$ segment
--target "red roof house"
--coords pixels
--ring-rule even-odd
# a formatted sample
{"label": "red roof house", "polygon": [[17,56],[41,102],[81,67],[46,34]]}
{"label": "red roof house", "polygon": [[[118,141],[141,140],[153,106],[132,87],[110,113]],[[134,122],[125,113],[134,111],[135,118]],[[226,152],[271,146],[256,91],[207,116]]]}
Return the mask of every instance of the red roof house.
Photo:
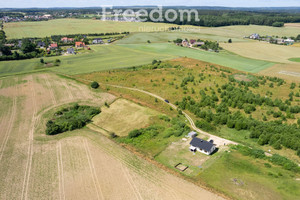
{"label": "red roof house", "polygon": [[52,49],[57,49],[58,47],[57,43],[53,43],[49,45],[49,48]]}
{"label": "red roof house", "polygon": [[81,47],[85,47],[85,43],[83,42],[75,42],[75,46],[76,48]]}

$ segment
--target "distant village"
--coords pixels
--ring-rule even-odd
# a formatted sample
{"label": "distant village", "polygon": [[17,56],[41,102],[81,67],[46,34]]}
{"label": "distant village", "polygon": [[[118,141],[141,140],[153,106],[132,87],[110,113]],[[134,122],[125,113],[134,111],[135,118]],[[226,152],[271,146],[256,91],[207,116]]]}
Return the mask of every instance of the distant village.
{"label": "distant village", "polygon": [[246,36],[243,38],[253,39],[251,40],[265,41],[272,44],[285,45],[293,45],[296,41],[300,40],[300,35],[297,35],[299,36],[295,38],[293,37],[288,38],[286,37],[263,36],[258,35],[260,34],[255,33],[248,36],[246,38]]}

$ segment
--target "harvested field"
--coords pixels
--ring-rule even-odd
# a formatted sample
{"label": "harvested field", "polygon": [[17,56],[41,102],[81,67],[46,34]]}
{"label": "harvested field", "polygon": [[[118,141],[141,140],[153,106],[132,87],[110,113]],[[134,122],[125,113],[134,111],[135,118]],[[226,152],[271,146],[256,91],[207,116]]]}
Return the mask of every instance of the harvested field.
{"label": "harvested field", "polygon": [[271,62],[287,63],[291,63],[293,62],[288,59],[295,57],[299,57],[300,53],[300,48],[292,46],[288,46],[280,45],[270,44],[266,42],[260,42],[252,41],[254,42],[232,43],[221,43],[221,46],[225,49],[232,52],[242,56],[254,59],[270,61]]}
{"label": "harvested field", "polygon": [[44,128],[47,120],[51,113],[55,112],[55,108],[75,102],[101,106],[106,102],[111,103],[115,97],[110,94],[90,91],[87,86],[79,84],[75,81],[61,78],[56,75],[48,73],[43,73],[5,78],[1,79],[0,100],[0,108],[1,112],[0,119],[1,128],[0,147],[0,199],[197,199],[201,198],[214,199],[221,199],[220,197],[212,193],[174,176],[169,174],[126,150],[99,133],[86,128],[53,136],[46,136]]}
{"label": "harvested field", "polygon": [[93,122],[96,125],[110,132],[113,132],[119,136],[126,136],[131,130],[136,129],[142,128],[148,125],[151,117],[160,114],[155,111],[145,107],[139,105],[124,99],[119,99],[112,103],[109,108],[103,107],[100,115],[94,117]]}
{"label": "harvested field", "polygon": [[260,72],[258,73],[260,74],[270,76],[274,76],[286,79],[288,81],[293,81],[300,82],[300,64],[276,64],[276,65]]}

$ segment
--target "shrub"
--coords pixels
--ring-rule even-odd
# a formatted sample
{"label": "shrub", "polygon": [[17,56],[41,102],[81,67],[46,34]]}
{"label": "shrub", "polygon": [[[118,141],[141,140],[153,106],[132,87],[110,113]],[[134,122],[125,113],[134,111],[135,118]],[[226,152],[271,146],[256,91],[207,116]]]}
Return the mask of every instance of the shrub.
{"label": "shrub", "polygon": [[95,81],[91,83],[91,87],[95,89],[97,89],[99,86],[98,82],[95,82]]}
{"label": "shrub", "polygon": [[128,138],[134,138],[139,136],[143,133],[141,132],[143,131],[136,129],[132,131],[128,134]]}
{"label": "shrub", "polygon": [[273,167],[268,163],[264,163],[264,166],[268,168],[269,168]]}

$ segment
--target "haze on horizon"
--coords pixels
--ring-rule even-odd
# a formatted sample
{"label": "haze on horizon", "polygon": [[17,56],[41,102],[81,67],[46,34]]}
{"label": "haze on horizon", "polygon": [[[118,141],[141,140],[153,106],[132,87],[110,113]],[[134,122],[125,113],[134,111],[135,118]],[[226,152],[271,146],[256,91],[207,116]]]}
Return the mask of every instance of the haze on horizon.
{"label": "haze on horizon", "polygon": [[134,0],[130,1],[118,0],[69,0],[65,1],[59,0],[6,0],[1,0],[0,4],[0,8],[27,8],[38,7],[42,8],[59,7],[100,7],[105,5],[122,6],[133,6],[152,5],[156,6],[160,5],[165,6],[213,6],[236,7],[300,7],[300,0],[288,0],[284,1],[276,0],[254,0],[250,1],[230,0],[191,0],[187,1],[177,0]]}

